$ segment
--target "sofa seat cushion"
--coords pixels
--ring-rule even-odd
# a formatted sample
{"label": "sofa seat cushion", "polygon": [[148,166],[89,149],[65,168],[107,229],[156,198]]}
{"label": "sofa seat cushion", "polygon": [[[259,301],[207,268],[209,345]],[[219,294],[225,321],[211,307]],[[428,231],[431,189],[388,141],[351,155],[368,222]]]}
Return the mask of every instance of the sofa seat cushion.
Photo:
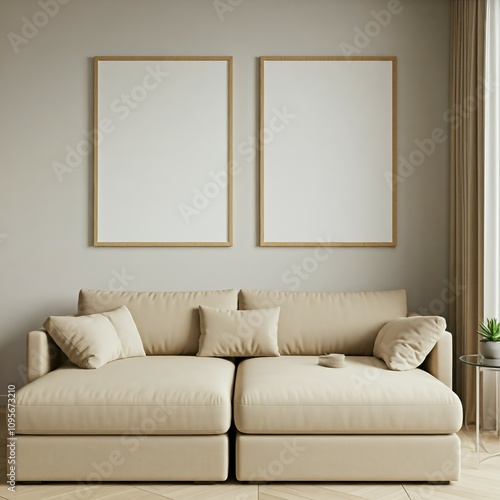
{"label": "sofa seat cushion", "polygon": [[16,430],[18,434],[101,435],[111,434],[182,435],[223,434],[229,429],[231,422],[231,401],[235,368],[233,362],[216,358],[200,358],[188,356],[149,356],[114,361],[96,370],[85,370],[68,363],[20,389],[17,394],[17,415]]}
{"label": "sofa seat cushion", "polygon": [[318,356],[283,356],[279,358],[258,358],[245,360],[238,366],[234,399],[234,414],[236,426],[240,432],[251,434],[445,434],[459,431],[462,421],[462,407],[459,398],[446,386],[428,373],[420,369],[398,372],[389,370],[383,361],[371,356],[346,357],[346,368],[330,368],[318,366]]}

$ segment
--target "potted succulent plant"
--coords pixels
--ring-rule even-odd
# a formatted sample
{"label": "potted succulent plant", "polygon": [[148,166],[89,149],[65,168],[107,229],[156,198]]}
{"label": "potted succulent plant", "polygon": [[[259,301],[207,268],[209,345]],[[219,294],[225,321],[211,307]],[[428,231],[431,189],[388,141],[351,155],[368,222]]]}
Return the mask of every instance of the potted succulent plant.
{"label": "potted succulent plant", "polygon": [[491,318],[481,323],[477,333],[483,337],[480,343],[480,352],[485,358],[494,359],[500,359],[500,322],[495,318]]}

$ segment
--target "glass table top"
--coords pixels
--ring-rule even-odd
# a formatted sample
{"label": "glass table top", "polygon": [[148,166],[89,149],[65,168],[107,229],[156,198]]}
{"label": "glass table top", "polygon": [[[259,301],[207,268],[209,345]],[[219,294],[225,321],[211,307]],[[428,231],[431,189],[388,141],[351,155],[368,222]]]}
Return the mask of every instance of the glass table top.
{"label": "glass table top", "polygon": [[467,354],[469,355],[464,355],[459,358],[461,362],[474,366],[479,367],[492,368],[496,368],[500,369],[500,359],[493,359],[485,358],[480,354]]}

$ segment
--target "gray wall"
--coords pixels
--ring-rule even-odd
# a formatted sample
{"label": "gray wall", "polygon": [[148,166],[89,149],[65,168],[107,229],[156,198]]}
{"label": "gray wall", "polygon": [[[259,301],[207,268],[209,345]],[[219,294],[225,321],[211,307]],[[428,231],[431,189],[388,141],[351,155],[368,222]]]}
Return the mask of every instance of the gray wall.
{"label": "gray wall", "polygon": [[[449,0],[247,0],[63,0],[58,13],[45,19],[36,0],[0,0],[0,135],[1,139],[0,230],[0,394],[5,394],[7,383],[21,384],[27,331],[39,327],[49,314],[74,313],[79,287],[173,290],[239,288],[291,289],[284,279],[313,254],[313,248],[260,248],[257,244],[258,162],[234,153],[243,168],[234,185],[234,247],[228,248],[92,248],[92,161],[90,155],[59,183],[51,164],[64,161],[66,146],[75,146],[92,127],[92,55],[232,55],[234,59],[234,143],[236,147],[256,134],[258,99],[258,57],[262,55],[342,55],[347,43],[357,51],[352,55],[394,55],[398,57],[399,110],[398,115],[399,155],[420,165],[405,170],[399,184],[398,223],[399,242],[397,248],[334,248],[329,258],[300,280],[300,290],[357,290],[407,288],[410,309],[446,314],[446,304],[455,293],[447,289],[448,261],[448,143],[427,142],[427,153],[419,155],[415,141],[429,138],[436,127],[449,131],[444,115],[448,107]],[[43,25],[36,34],[27,30],[22,42],[23,17]],[[390,7],[398,13],[375,22],[372,12]],[[371,37],[358,35],[366,27]],[[222,21],[213,5],[219,6]]]}

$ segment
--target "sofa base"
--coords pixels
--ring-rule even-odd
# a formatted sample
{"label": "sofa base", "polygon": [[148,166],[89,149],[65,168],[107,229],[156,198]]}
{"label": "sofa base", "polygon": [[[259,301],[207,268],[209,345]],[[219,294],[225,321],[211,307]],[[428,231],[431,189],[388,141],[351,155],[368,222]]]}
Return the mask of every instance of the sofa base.
{"label": "sofa base", "polygon": [[239,481],[262,482],[293,481],[422,481],[434,483],[459,480],[460,474],[460,441],[456,434],[446,435],[252,435],[238,433],[236,440],[236,476]]}
{"label": "sofa base", "polygon": [[143,435],[109,436],[42,436],[18,435],[16,442],[16,481],[75,481],[83,483],[82,487],[108,481],[225,481],[228,476],[229,457],[228,436],[225,434],[204,436],[147,436]]}

